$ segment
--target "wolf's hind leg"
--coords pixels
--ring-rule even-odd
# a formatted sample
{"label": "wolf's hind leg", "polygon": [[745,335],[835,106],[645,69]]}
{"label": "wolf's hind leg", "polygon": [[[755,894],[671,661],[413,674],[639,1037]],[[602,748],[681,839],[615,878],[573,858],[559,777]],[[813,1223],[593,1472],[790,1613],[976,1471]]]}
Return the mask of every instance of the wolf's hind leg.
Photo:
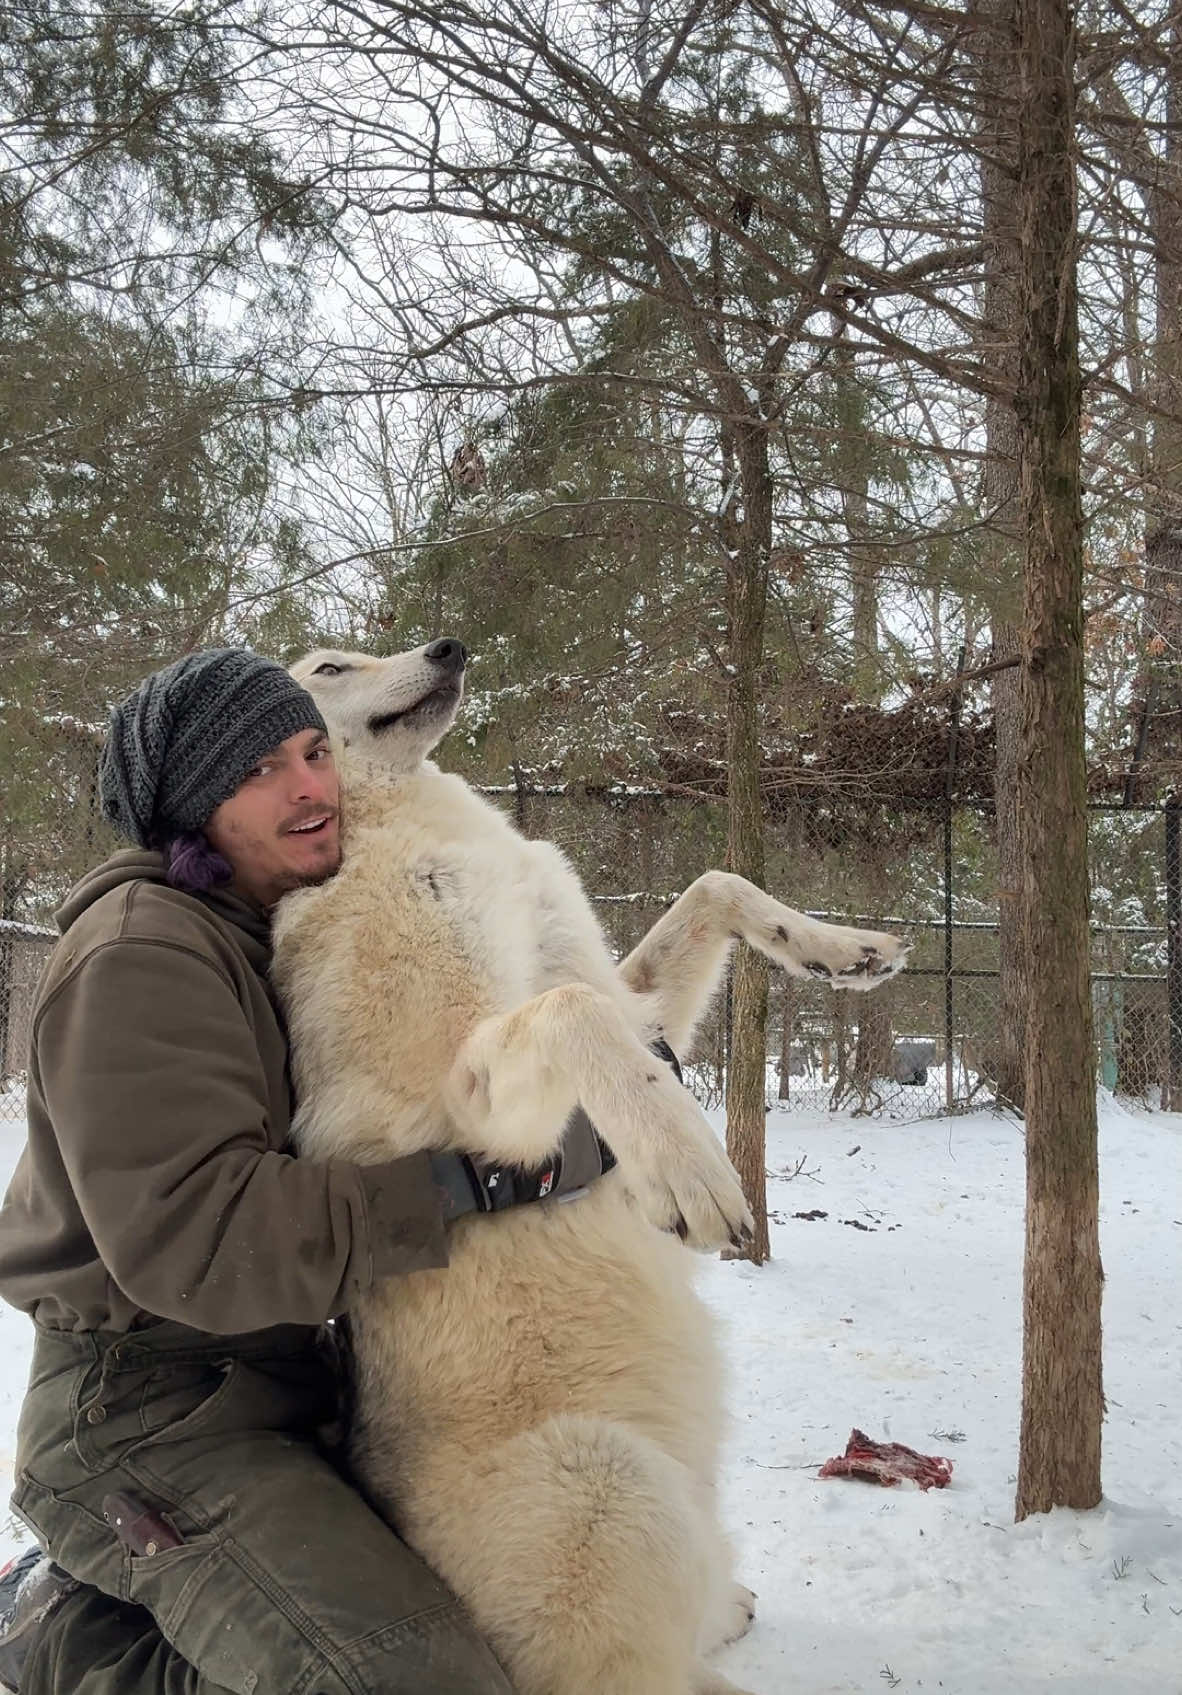
{"label": "wolf's hind leg", "polygon": [[728,1551],[715,1543],[707,1516],[696,1505],[696,1484],[686,1468],[630,1426],[590,1417],[561,1416],[515,1438],[470,1466],[465,1490],[455,1493],[450,1517],[441,1491],[426,1477],[421,1486],[432,1507],[414,1533],[424,1552],[469,1608],[520,1695],[692,1695],[701,1611]]}
{"label": "wolf's hind leg", "polygon": [[694,1031],[716,994],[737,936],[716,880],[724,873],[708,873],[696,880],[650,929],[617,969],[624,984],[644,1001],[654,1027],[678,1053],[686,1052]]}
{"label": "wolf's hind leg", "polygon": [[625,984],[651,1006],[653,1019],[675,1050],[684,1049],[717,988],[731,947],[740,937],[795,977],[821,977],[837,987],[870,989],[903,967],[909,949],[899,938],[885,933],[822,922],[781,903],[745,879],[726,872],[710,871],[697,879],[651,929],[618,969]]}

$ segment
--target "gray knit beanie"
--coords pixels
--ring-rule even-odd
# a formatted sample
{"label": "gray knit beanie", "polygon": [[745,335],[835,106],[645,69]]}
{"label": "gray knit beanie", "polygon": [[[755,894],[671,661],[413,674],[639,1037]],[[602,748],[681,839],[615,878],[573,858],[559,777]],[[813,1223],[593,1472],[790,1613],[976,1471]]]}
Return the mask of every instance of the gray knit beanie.
{"label": "gray knit beanie", "polygon": [[118,831],[141,846],[153,846],[183,832],[200,830],[220,803],[231,797],[261,758],[293,734],[309,728],[327,729],[313,698],[280,665],[244,649],[225,648],[193,653],[148,676],[113,712],[99,770],[102,811]]}

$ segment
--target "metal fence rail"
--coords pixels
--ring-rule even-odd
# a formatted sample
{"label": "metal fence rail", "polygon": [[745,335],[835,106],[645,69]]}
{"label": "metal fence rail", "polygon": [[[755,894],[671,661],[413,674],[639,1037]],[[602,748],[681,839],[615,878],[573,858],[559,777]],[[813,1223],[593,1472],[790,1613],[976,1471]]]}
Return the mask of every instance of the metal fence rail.
{"label": "metal fence rail", "polygon": [[[916,940],[907,973],[867,996],[774,975],[769,1017],[768,1098],[791,1110],[824,1107],[910,1120],[994,1104],[994,1059],[1000,1034],[998,968],[983,959],[983,944],[996,952],[997,921],[881,918],[855,915],[859,923],[903,931]],[[1104,969],[1100,963],[1127,941],[1167,948],[1166,926],[1094,926],[1092,936],[1098,962],[1092,974],[1098,1082],[1156,1108],[1169,1100],[1171,1070],[1168,976],[1164,971]],[[31,1012],[38,979],[56,939],[55,930],[0,919],[0,1027],[4,1035],[4,1087],[0,1094],[0,1117],[20,1118]],[[700,1036],[692,1072],[695,1091],[710,1105],[723,1098],[727,1042],[727,998],[724,992]],[[649,920],[672,896],[593,896],[601,910],[624,906]],[[865,1015],[873,1003],[880,1063],[868,1071],[858,1065]],[[951,972],[942,964],[949,933],[954,947]],[[817,911],[811,915],[841,922],[842,915]],[[883,1020],[889,1030],[889,1045],[882,1045]],[[975,963],[958,963],[969,948]]]}
{"label": "metal fence rail", "polygon": [[[868,997],[773,975],[768,1032],[768,1095],[791,1109],[819,1106],[910,1120],[992,1103],[1001,1030],[996,856],[991,808],[946,799],[931,806],[923,827],[876,849],[873,818],[857,832],[803,806],[768,823],[768,885],[781,899],[818,917],[907,933],[915,943],[908,971]],[[1098,1082],[1152,1106],[1182,1106],[1182,877],[1178,807],[1115,808],[1092,808],[1093,992]],[[722,856],[721,807],[636,787],[589,790],[556,785],[500,795],[529,835],[558,840],[578,866],[613,948],[622,958],[680,887]],[[76,874],[112,846],[97,823],[82,764],[79,787],[64,786],[54,832],[32,874],[23,848],[20,879],[0,877],[0,1118],[20,1118],[31,1009],[38,979],[56,937],[49,916]],[[724,994],[700,1033],[691,1072],[702,1099],[721,1100],[727,1052],[727,998]],[[17,862],[0,832],[0,869]]]}

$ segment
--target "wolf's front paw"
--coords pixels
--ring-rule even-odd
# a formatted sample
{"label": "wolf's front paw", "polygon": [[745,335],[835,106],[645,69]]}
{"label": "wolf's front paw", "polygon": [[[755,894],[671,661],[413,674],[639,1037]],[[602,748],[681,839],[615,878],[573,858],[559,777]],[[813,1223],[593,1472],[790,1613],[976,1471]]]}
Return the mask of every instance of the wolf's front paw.
{"label": "wolf's front paw", "polygon": [[659,1228],[677,1233],[688,1246],[700,1252],[715,1252],[728,1245],[740,1247],[750,1238],[754,1222],[733,1166],[688,1091],[683,1091],[665,1125],[651,1127],[639,1159],[629,1161],[628,1182],[649,1219]]}
{"label": "wolf's front paw", "polygon": [[750,1630],[755,1618],[756,1606],[756,1596],[750,1589],[736,1581],[732,1586],[724,1628],[723,1643],[730,1643],[738,1640]]}

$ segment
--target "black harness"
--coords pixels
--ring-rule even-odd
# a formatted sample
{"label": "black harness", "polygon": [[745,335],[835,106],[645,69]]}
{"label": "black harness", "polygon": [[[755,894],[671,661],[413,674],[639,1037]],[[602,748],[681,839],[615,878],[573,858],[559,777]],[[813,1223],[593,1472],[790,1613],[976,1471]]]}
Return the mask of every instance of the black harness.
{"label": "black harness", "polygon": [[[493,1213],[538,1200],[570,1201],[586,1193],[591,1183],[617,1165],[616,1157],[581,1107],[574,1110],[566,1123],[559,1146],[547,1164],[533,1168],[509,1164],[490,1164],[465,1154],[431,1153],[432,1175],[443,1200],[445,1221],[450,1222],[472,1212]],[[662,1038],[650,1044],[652,1051],[672,1067],[679,1081],[684,1080],[676,1054]]]}

